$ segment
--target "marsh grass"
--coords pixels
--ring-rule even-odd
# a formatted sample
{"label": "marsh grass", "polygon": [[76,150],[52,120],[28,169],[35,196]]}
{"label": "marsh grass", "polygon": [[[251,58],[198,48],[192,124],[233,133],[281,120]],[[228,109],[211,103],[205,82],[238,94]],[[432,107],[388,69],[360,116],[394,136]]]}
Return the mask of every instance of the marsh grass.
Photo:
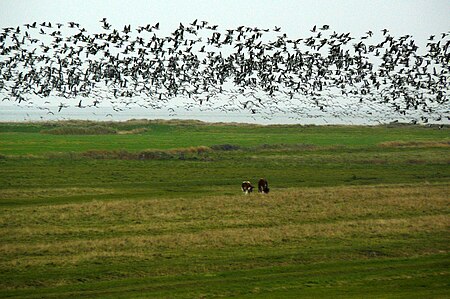
{"label": "marsh grass", "polygon": [[50,159],[69,159],[73,160],[88,159],[108,159],[112,160],[116,159],[123,160],[174,160],[172,159],[181,160],[191,159],[195,160],[200,159],[207,153],[211,151],[211,148],[204,146],[196,146],[198,147],[179,148],[164,150],[149,149],[137,152],[131,152],[124,150],[91,150],[83,152],[74,152],[52,153],[46,154],[45,156]]}
{"label": "marsh grass", "polygon": [[[448,142],[448,127],[441,130],[432,127],[410,126],[391,127],[381,126],[368,127],[348,126],[319,126],[279,125],[268,126],[254,125],[222,124],[211,124],[194,121],[181,121],[177,120],[163,121],[134,120],[125,122],[105,122],[71,121],[40,123],[0,123],[0,154],[7,155],[41,155],[51,152],[83,152],[91,150],[124,151],[135,152],[151,149],[163,150],[189,147],[230,145],[234,148],[246,150],[250,149],[259,150],[281,150],[285,147],[298,147],[305,150],[324,147],[343,147],[347,148],[370,147],[387,142]],[[112,134],[106,134],[84,135],[72,134],[71,130],[85,129],[89,131],[96,127],[103,128],[108,132],[116,132]],[[63,135],[41,134],[41,130],[58,132],[58,129],[71,134]],[[388,148],[380,146],[380,150]]]}
{"label": "marsh grass", "polygon": [[117,134],[122,135],[136,134],[140,134],[148,132],[148,129],[146,128],[134,128],[136,129],[127,130],[117,131]]}
{"label": "marsh grass", "polygon": [[115,134],[118,132],[117,131],[109,127],[108,127],[96,125],[95,126],[87,127],[61,127],[44,130],[41,131],[42,134],[63,135],[100,135]]}
{"label": "marsh grass", "polygon": [[384,147],[391,147],[410,148],[420,148],[435,147],[450,148],[450,141],[387,141],[389,142],[384,142],[379,144],[379,146]]}
{"label": "marsh grass", "polygon": [[[447,184],[417,186],[407,185],[396,186],[297,188],[275,191],[268,195],[206,196],[196,199],[186,198],[97,201],[58,205],[3,209],[0,225],[2,284],[2,290],[35,288],[37,281],[31,274],[57,270],[59,277],[45,276],[39,277],[39,284],[48,288],[68,286],[83,278],[89,281],[106,281],[119,279],[117,274],[109,275],[111,269],[121,268],[121,279],[151,275],[170,275],[174,277],[199,273],[218,275],[222,272],[237,270],[236,261],[242,258],[238,268],[265,269],[269,266],[295,265],[288,253],[295,248],[301,251],[302,264],[330,263],[341,260],[409,258],[421,256],[448,254],[449,249],[444,237],[450,227]],[[98,278],[86,276],[84,268],[106,266]],[[145,269],[138,267],[125,270],[121,267],[125,261],[129,265],[142,263],[150,266]],[[221,255],[226,252],[235,254],[230,260]],[[61,197],[62,190],[46,190]],[[256,256],[243,262],[250,251]],[[67,190],[65,194],[69,195],[78,190]],[[31,273],[28,278],[18,273]],[[202,266],[197,265],[195,260],[201,260]]]}
{"label": "marsh grass", "polygon": [[[448,195],[450,172],[447,127],[443,130],[414,126],[371,127],[263,126],[228,124],[207,124],[199,122],[135,120],[121,123],[100,123],[76,121],[40,124],[0,124],[0,249],[0,297],[13,298],[148,298],[257,297],[290,298],[363,297],[448,298],[450,273],[449,252],[450,204]],[[108,127],[118,133],[109,135],[49,135],[39,131],[67,127],[91,127],[96,125]],[[245,179],[256,180],[262,176],[268,178],[272,191],[268,194],[242,195],[239,184]]]}

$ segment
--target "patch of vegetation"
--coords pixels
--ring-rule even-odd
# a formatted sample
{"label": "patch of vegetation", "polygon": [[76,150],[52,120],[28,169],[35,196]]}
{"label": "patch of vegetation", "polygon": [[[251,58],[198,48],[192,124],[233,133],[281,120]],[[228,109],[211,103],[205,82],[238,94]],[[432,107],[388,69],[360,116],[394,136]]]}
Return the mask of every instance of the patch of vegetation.
{"label": "patch of vegetation", "polygon": [[[449,275],[448,216],[447,185],[413,185],[275,189],[268,195],[204,195],[195,199],[182,197],[149,199],[145,193],[135,193],[115,187],[110,190],[84,188],[68,189],[41,188],[26,195],[44,198],[70,198],[72,202],[64,204],[8,206],[2,208],[0,220],[1,252],[0,295],[7,297],[76,297],[87,294],[91,297],[161,297],[268,296],[295,297],[301,295],[312,297],[352,291],[355,297],[368,293],[382,297],[392,295],[432,297],[436,294],[446,295]],[[97,200],[79,201],[80,196],[88,198],[94,196]],[[6,195],[12,199],[15,193],[11,189]],[[393,283],[396,287],[388,288]]]}
{"label": "patch of vegetation", "polygon": [[137,134],[141,134],[146,132],[149,130],[146,128],[134,128],[136,129],[126,130],[119,131],[116,133],[120,135]]}
{"label": "patch of vegetation", "polygon": [[72,152],[50,153],[45,156],[51,159],[66,159],[77,160],[84,159],[111,160],[115,159],[124,160],[174,160],[172,159],[181,160],[198,160],[206,156],[206,153],[211,152],[211,148],[204,146],[200,146],[196,147],[192,147],[166,150],[158,150],[152,149],[136,152],[131,152],[124,150],[115,150],[111,151],[105,150],[91,150],[83,152]]}
{"label": "patch of vegetation", "polygon": [[450,141],[387,141],[389,142],[384,142],[379,144],[379,146],[384,147],[443,147],[450,148]]}
{"label": "patch of vegetation", "polygon": [[[321,298],[328,297],[359,298],[363,297],[444,298],[449,297],[450,255],[448,190],[450,186],[448,131],[416,126],[381,127],[331,126],[259,126],[135,120],[121,123],[66,122],[62,123],[0,125],[0,297],[10,298],[75,297],[104,298],[199,298],[203,297],[274,298]],[[91,127],[97,125],[134,134],[82,135],[62,135],[40,134],[41,130],[68,127]],[[247,196],[242,194],[239,184],[248,179],[255,183],[261,177],[268,178],[271,193],[264,195],[255,192]]]}
{"label": "patch of vegetation", "polygon": [[99,125],[88,127],[59,127],[40,131],[44,134],[61,135],[100,135],[115,134],[118,132],[117,131],[109,127],[102,126]]}
{"label": "patch of vegetation", "polygon": [[[321,126],[275,125],[271,126],[226,124],[210,124],[194,121],[166,121],[162,122],[143,120],[122,122],[104,122],[74,121],[39,123],[6,123],[0,124],[0,153],[8,155],[43,155],[49,152],[81,152],[93,150],[122,151],[136,152],[151,149],[164,150],[178,148],[205,146],[218,149],[243,149],[276,147],[280,149],[290,146],[304,147],[306,149],[313,147],[338,147],[345,146],[350,148],[363,147],[371,147],[381,143],[401,140],[405,142],[448,142],[448,129],[439,129],[412,125],[390,128],[383,126],[368,127],[348,126]],[[82,135],[63,135],[43,134],[39,132],[52,130],[68,133],[65,128],[88,128],[97,126],[104,127],[112,134]]]}
{"label": "patch of vegetation", "polygon": [[226,144],[221,144],[219,145],[212,145],[210,148],[217,151],[234,151],[239,150],[242,148],[238,145]]}

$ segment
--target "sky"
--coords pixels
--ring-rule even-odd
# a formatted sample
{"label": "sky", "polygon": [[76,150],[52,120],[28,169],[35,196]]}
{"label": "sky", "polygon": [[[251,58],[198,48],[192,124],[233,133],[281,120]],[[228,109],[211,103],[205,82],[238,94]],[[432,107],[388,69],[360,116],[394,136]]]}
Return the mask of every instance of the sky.
{"label": "sky", "polygon": [[429,35],[437,35],[450,30],[450,0],[305,0],[226,0],[222,1],[212,0],[164,0],[160,1],[128,0],[110,0],[106,1],[92,0],[0,0],[0,28],[16,26],[34,22],[66,23],[72,21],[79,23],[90,33],[101,32],[100,20],[105,17],[114,28],[120,29],[129,24],[134,28],[141,25],[160,23],[160,34],[169,34],[177,28],[180,22],[186,24],[196,19],[218,25],[221,31],[243,25],[245,26],[272,29],[276,26],[290,38],[303,38],[311,35],[310,30],[314,25],[321,26],[325,24],[338,33],[349,32],[355,37],[362,36],[370,30],[381,35],[381,29],[388,28],[391,36],[398,37],[408,34],[412,36],[418,46],[424,49]]}
{"label": "sky", "polygon": [[351,32],[354,37],[369,30],[375,31],[388,28],[392,35],[412,34],[419,41],[425,41],[429,35],[448,31],[450,27],[450,0],[306,0],[226,0],[222,1],[208,0],[165,0],[159,1],[129,0],[110,0],[106,1],[94,0],[0,0],[0,27],[20,25],[34,21],[50,21],[62,23],[72,21],[78,22],[90,31],[99,30],[99,20],[106,17],[114,27],[120,28],[127,24],[135,26],[160,22],[162,30],[173,31],[180,22],[187,23],[196,19],[209,21],[223,29],[236,27],[241,25],[271,28],[278,26],[291,37],[301,37],[306,35],[313,26],[327,24],[338,32]]}

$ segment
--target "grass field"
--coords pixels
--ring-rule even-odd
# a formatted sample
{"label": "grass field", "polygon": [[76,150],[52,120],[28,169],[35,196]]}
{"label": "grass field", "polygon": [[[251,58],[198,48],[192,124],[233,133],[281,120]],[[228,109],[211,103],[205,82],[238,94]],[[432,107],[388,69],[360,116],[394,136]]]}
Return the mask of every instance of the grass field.
{"label": "grass field", "polygon": [[[208,124],[192,121],[135,121],[115,123],[96,123],[79,121],[42,123],[0,123],[0,298],[203,298],[220,297],[257,298],[450,298],[450,166],[450,136],[448,127],[443,128],[402,125],[365,127],[361,126],[267,126],[228,124]],[[256,183],[258,177],[267,177],[271,188],[270,194],[241,194],[240,184],[244,179]]]}

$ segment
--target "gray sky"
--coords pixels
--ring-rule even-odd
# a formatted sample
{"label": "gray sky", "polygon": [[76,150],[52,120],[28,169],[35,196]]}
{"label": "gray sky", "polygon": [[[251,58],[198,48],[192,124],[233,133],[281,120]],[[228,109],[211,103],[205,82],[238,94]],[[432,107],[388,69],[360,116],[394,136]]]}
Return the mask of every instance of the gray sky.
{"label": "gray sky", "polygon": [[160,22],[162,31],[172,32],[180,22],[186,23],[198,18],[217,25],[223,30],[241,25],[271,28],[278,26],[291,37],[305,37],[314,25],[330,24],[332,30],[339,32],[351,32],[355,37],[369,30],[378,31],[387,27],[394,36],[412,34],[418,43],[424,42],[429,35],[450,30],[450,0],[309,0],[305,1],[297,0],[228,0],[224,1],[204,0],[164,0],[160,1],[128,0],[110,0],[106,1],[94,0],[0,0],[0,27],[20,25],[34,21],[66,22],[71,21],[78,22],[92,33],[100,29],[99,19],[106,17],[115,28],[122,28],[126,23],[135,26]]}

